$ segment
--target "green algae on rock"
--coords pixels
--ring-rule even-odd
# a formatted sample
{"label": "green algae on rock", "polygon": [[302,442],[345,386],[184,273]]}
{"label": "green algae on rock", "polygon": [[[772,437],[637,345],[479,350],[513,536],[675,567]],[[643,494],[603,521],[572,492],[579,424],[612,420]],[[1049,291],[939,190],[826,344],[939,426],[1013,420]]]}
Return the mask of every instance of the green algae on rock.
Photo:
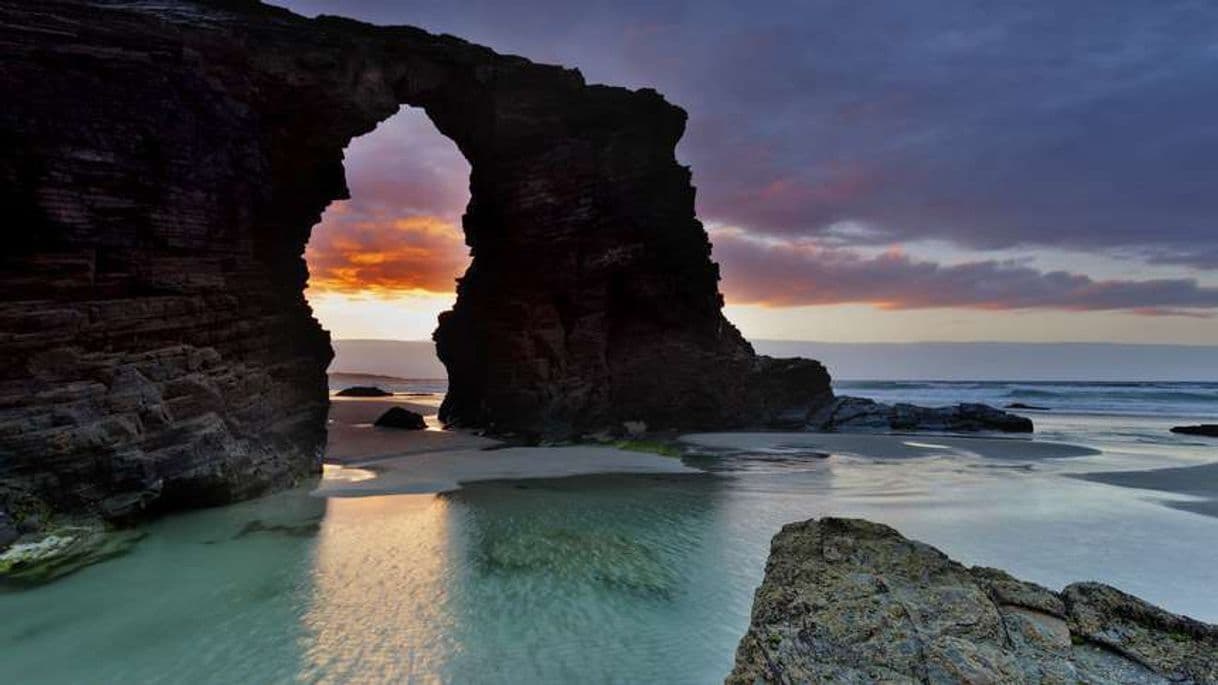
{"label": "green algae on rock", "polygon": [[101,524],[53,526],[43,537],[26,542],[17,542],[0,554],[0,588],[5,586],[16,587],[39,585],[65,576],[90,565],[128,553],[144,536],[142,532],[130,530],[109,530]]}

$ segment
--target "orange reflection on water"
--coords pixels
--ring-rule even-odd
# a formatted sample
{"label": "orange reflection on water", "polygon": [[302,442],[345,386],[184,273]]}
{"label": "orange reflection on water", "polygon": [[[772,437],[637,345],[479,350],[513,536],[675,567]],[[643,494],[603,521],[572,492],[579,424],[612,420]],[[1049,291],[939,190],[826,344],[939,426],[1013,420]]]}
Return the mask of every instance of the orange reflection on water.
{"label": "orange reflection on water", "polygon": [[317,544],[311,572],[312,599],[302,620],[306,630],[304,681],[311,682],[348,682],[375,674],[385,682],[431,682],[442,669],[444,657],[454,651],[451,614],[448,605],[454,549],[451,504],[431,494],[357,498],[331,498]]}

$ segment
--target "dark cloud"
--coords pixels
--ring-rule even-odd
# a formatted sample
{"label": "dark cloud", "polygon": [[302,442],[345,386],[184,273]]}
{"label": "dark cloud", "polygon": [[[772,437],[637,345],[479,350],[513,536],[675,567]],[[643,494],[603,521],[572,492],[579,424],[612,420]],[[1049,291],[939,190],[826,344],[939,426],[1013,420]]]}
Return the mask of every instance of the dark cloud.
{"label": "dark cloud", "polygon": [[[716,257],[723,265],[728,300],[778,306],[864,302],[891,308],[952,307],[1002,309],[1122,310],[1144,315],[1211,316],[1218,307],[1218,290],[1189,278],[1190,270],[1218,267],[1218,4],[1183,0],[976,3],[964,0],[870,3],[843,0],[788,0],[759,4],[730,1],[626,0],[618,2],[394,0],[287,0],[282,3],[303,13],[337,12],[379,23],[404,23],[458,35],[533,59],[578,66],[590,81],[656,87],[691,113],[679,154],[693,168],[702,219],[744,231],[716,233]],[[348,172],[359,217],[333,221],[309,244],[315,284],[355,289],[364,278],[380,287],[448,290],[465,257],[459,245],[428,231],[394,231],[393,218],[422,215],[455,224],[466,199],[467,166],[422,118],[396,117],[376,131],[378,144],[352,150]],[[1143,263],[1179,268],[1180,278],[1103,280],[1081,273],[1039,270],[1028,263],[981,259],[951,265],[874,249],[931,238],[966,250],[1071,248],[1126,260],[1133,275]],[[393,255],[377,265],[353,264],[352,255]]]}
{"label": "dark cloud", "polygon": [[1098,280],[1085,275],[1060,271],[1042,271],[1019,262],[989,260],[947,265],[916,259],[893,249],[870,257],[851,249],[821,247],[807,242],[762,241],[731,232],[717,232],[714,236],[715,250],[723,262],[725,296],[730,303],[790,306],[865,303],[888,309],[955,307],[991,310],[1033,309],[1084,310],[1126,310],[1137,315],[1210,316],[1218,306],[1218,288],[1200,286],[1196,279]]}
{"label": "dark cloud", "polygon": [[463,36],[529,57],[579,66],[593,81],[657,87],[692,113],[681,155],[694,166],[703,218],[779,235],[816,237],[838,220],[861,221],[875,227],[868,240],[944,239],[969,248],[1060,246],[1095,250],[1141,250],[1173,255],[1172,262],[1199,268],[1218,268],[1218,256],[1203,243],[1218,240],[1218,24],[1218,4],[1186,0],[1097,0],[978,3],[967,0],[867,3],[844,0],[790,0],[766,3],[649,1],[571,3],[555,0],[517,2],[424,0],[414,2],[288,0],[285,4],[305,13],[336,11],[381,23],[410,23]]}

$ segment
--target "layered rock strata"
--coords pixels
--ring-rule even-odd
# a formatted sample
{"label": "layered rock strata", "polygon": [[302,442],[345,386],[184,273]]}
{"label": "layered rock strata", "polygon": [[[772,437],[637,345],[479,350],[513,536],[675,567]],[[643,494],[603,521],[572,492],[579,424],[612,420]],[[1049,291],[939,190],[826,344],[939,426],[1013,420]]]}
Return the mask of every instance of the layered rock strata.
{"label": "layered rock strata", "polygon": [[774,538],[764,580],[756,594],[750,627],[740,644],[728,683],[1207,683],[1218,683],[1218,627],[1167,612],[1101,583],[1076,583],[1059,593],[1014,578],[997,569],[964,567],[929,545],[906,539],[890,527],[861,520],[827,518],[788,525]]}
{"label": "layered rock strata", "polygon": [[7,97],[0,111],[0,208],[6,225],[0,272],[0,512],[4,535],[36,526],[49,512],[82,511],[120,519],[154,509],[220,503],[289,484],[318,469],[327,405],[325,370],[331,349],[302,294],[308,274],[301,256],[311,229],[329,202],[345,196],[343,147],[406,105],[420,107],[471,163],[470,200],[462,225],[473,259],[434,337],[451,379],[441,418],[452,424],[542,436],[566,435],[634,420],[658,429],[757,425],[792,407],[807,413],[830,398],[828,374],[814,361],[759,358],[724,316],[710,244],[695,214],[690,172],[673,155],[686,115],[653,91],[588,85],[576,70],[544,65],[410,27],[376,27],[330,16],[310,20],[251,1],[0,0],[0,85]]}

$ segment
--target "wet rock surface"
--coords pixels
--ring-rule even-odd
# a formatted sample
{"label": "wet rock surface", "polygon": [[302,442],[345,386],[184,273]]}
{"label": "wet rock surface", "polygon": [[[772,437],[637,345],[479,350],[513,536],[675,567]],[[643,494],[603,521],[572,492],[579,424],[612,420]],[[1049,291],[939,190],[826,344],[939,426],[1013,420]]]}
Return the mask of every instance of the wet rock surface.
{"label": "wet rock surface", "polygon": [[1036,411],[1050,411],[1049,407],[1028,404],[1020,402],[1015,402],[1005,405],[1005,409],[1031,410]]}
{"label": "wet rock surface", "polygon": [[386,411],[374,422],[374,426],[388,428],[414,430],[422,430],[426,428],[424,417],[419,413],[400,407],[393,407]]}
{"label": "wet rock surface", "polygon": [[0,204],[8,227],[0,274],[0,509],[18,518],[16,501],[35,498],[51,509],[125,520],[151,511],[229,502],[289,485],[318,470],[325,436],[329,342],[302,295],[308,274],[302,255],[311,229],[331,201],[347,197],[342,164],[344,146],[406,105],[421,107],[471,162],[470,201],[462,223],[473,260],[434,336],[451,383],[440,417],[451,424],[561,438],[633,420],[657,429],[754,425],[794,406],[806,411],[829,397],[828,375],[817,362],[760,358],[724,316],[707,234],[695,216],[691,174],[673,154],[687,116],[654,91],[588,85],[577,70],[540,64],[411,27],[377,27],[334,17],[307,19],[256,2],[51,0],[36,3],[0,0],[0,87],[11,96],[0,113]]}
{"label": "wet rock surface", "polygon": [[774,538],[764,580],[755,597],[750,628],[740,643],[729,683],[1218,683],[1218,627],[1166,612],[1107,585],[1077,582],[1058,593],[990,568],[966,568],[929,545],[905,538],[892,528],[863,520],[827,518],[786,525]]}
{"label": "wet rock surface", "polygon": [[1211,437],[1218,437],[1218,424],[1200,424],[1202,425],[1178,426],[1171,428],[1172,433],[1198,436]]}
{"label": "wet rock surface", "polygon": [[393,393],[374,386],[352,386],[338,391],[335,395],[341,397],[385,397],[392,396]]}
{"label": "wet rock surface", "polygon": [[980,403],[965,403],[944,407],[926,407],[902,403],[889,405],[865,398],[842,396],[836,398],[808,416],[806,423],[810,429],[826,431],[922,431],[967,432],[988,431],[1022,433],[1033,432],[1033,423],[1030,419]]}
{"label": "wet rock surface", "polygon": [[94,522],[85,521],[79,524],[57,526],[41,534],[19,539],[0,554],[0,588],[21,588],[42,584],[70,574],[83,568],[128,553],[144,536],[143,532],[132,530],[112,530]]}

